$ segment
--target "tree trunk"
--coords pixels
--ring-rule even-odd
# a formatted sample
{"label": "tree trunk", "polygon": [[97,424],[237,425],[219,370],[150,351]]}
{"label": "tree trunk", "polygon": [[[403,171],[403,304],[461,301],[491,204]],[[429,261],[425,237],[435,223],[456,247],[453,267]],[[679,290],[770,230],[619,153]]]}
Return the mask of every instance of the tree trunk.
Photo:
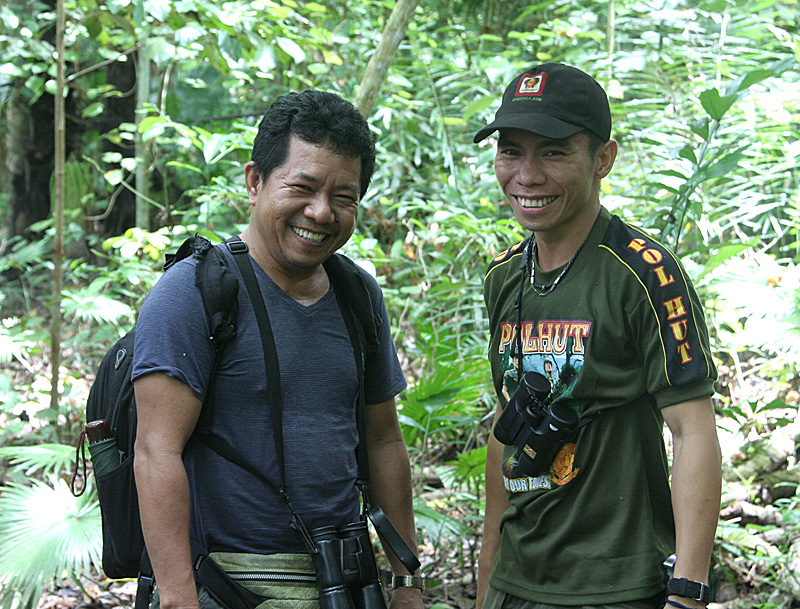
{"label": "tree trunk", "polygon": [[363,76],[354,104],[365,117],[369,116],[374,106],[381,87],[400,43],[405,36],[408,26],[413,18],[415,10],[421,0],[398,0],[386,25],[377,48],[370,60]]}
{"label": "tree trunk", "polygon": [[54,426],[58,430],[59,394],[59,374],[61,359],[61,292],[63,284],[64,232],[64,218],[66,130],[64,92],[65,94],[65,46],[64,42],[65,16],[64,0],[57,0],[56,46],[57,66],[56,93],[54,102],[54,168],[55,178],[53,191],[55,202],[53,211],[54,223],[53,256],[53,274],[51,320],[51,381],[50,404]]}

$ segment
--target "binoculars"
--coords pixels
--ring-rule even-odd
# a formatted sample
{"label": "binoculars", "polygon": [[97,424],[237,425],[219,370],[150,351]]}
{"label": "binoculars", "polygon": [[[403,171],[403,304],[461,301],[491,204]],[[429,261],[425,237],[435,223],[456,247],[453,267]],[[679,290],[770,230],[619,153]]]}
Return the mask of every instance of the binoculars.
{"label": "binoculars", "polygon": [[309,534],[318,551],[312,555],[316,573],[320,609],[388,609],[379,578],[377,566],[370,539],[366,521],[360,521],[339,527],[326,526],[310,530]]}
{"label": "binoculars", "polygon": [[576,430],[578,423],[578,415],[567,405],[557,400],[546,406],[544,402],[551,389],[549,380],[542,374],[535,372],[527,372],[522,375],[519,386],[498,419],[494,429],[494,435],[501,443],[519,448],[518,469],[524,474],[534,477],[546,473],[562,444],[566,435]]}

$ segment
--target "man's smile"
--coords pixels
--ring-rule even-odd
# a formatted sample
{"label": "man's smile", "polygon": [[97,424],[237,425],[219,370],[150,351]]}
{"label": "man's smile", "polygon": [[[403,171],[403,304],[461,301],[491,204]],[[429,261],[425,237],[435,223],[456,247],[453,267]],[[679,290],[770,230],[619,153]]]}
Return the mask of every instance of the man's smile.
{"label": "man's smile", "polygon": [[294,233],[303,238],[309,240],[313,242],[318,243],[322,242],[328,235],[319,233],[315,233],[305,229],[295,226],[290,227]]}
{"label": "man's smile", "polygon": [[518,196],[515,196],[515,198],[520,207],[527,209],[534,208],[540,208],[545,206],[553,202],[558,196],[543,197],[537,198],[526,198]]}

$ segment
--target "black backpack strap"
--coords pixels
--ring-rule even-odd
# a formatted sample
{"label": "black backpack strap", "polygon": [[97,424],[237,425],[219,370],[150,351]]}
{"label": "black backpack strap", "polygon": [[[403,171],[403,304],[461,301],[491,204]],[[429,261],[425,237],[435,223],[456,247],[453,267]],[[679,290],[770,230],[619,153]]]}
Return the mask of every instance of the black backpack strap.
{"label": "black backpack strap", "polygon": [[[380,508],[371,508],[368,493],[368,486],[370,482],[366,424],[366,407],[364,391],[364,373],[365,353],[374,354],[378,349],[379,323],[374,317],[370,295],[362,277],[351,260],[340,254],[335,254],[326,260],[324,265],[329,275],[354,351],[359,383],[359,391],[356,409],[359,441],[357,448],[358,485],[362,493],[364,515],[368,516],[382,539],[411,574],[420,569],[420,561],[407,543]],[[355,322],[357,318],[365,334],[365,350],[359,339]]]}
{"label": "black backpack strap", "polygon": [[153,570],[146,547],[145,547],[142,554],[137,582],[137,587],[134,606],[134,609],[148,609],[155,582]]}
{"label": "black backpack strap", "polygon": [[341,300],[347,301],[363,332],[367,355],[374,355],[378,351],[380,331],[383,321],[372,306],[372,300],[363,278],[355,263],[347,257],[336,252],[324,261],[323,265],[337,294],[341,309]]}
{"label": "black backpack strap", "polygon": [[196,428],[199,434],[206,434],[210,432],[213,413],[213,405],[214,387],[217,369],[225,346],[236,334],[236,323],[239,283],[235,273],[228,268],[227,261],[219,246],[215,246],[201,237],[196,237],[201,241],[199,246],[195,248],[194,255],[197,259],[195,274],[195,282],[202,295],[210,330],[210,337],[214,350],[214,361],[204,404]]}
{"label": "black backpack strap", "polygon": [[[279,493],[286,504],[292,516],[292,527],[297,530],[310,554],[315,554],[319,552],[299,514],[293,509],[286,487],[284,448],[282,428],[282,401],[279,364],[271,326],[261,290],[250,260],[248,245],[236,236],[225,241],[241,273],[250,299],[253,306],[261,338],[267,378],[274,440],[280,473],[280,484]],[[258,472],[259,477],[275,487],[262,473]],[[232,447],[228,446],[230,455],[236,452]]]}
{"label": "black backpack strap", "polygon": [[359,440],[357,447],[357,460],[358,475],[357,484],[363,496],[364,510],[365,515],[370,509],[367,488],[370,482],[369,471],[369,462],[366,438],[366,407],[364,393],[364,355],[355,324],[353,311],[349,300],[344,293],[345,289],[342,285],[331,278],[331,281],[336,299],[347,329],[354,353],[359,388],[356,406],[356,417]]}
{"label": "black backpack strap", "polygon": [[237,277],[228,267],[223,253],[219,247],[211,246],[201,254],[195,255],[198,260],[196,267],[195,278],[196,284],[201,291],[211,333],[210,337],[216,353],[220,352],[227,341],[235,335],[236,331],[235,325],[237,298],[239,283]]}
{"label": "black backpack strap", "polygon": [[269,318],[261,291],[250,261],[248,245],[239,239],[230,239],[225,243],[233,255],[236,263],[240,270],[255,313],[260,333],[268,383],[268,388],[274,440],[280,472],[281,493],[285,495],[285,474],[284,447],[282,429],[282,397],[280,379],[280,367]]}

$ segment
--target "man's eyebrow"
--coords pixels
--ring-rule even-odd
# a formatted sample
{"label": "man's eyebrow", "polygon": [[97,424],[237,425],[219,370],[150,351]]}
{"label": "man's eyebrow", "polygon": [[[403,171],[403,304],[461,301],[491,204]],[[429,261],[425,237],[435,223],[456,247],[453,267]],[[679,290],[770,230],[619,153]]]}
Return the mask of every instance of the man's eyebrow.
{"label": "man's eyebrow", "polygon": [[[303,171],[299,171],[292,176],[292,179],[301,181],[313,185],[318,185],[321,181],[318,177],[314,176]],[[338,186],[338,190],[344,190],[356,193],[361,193],[358,185],[354,183],[346,183]]]}

